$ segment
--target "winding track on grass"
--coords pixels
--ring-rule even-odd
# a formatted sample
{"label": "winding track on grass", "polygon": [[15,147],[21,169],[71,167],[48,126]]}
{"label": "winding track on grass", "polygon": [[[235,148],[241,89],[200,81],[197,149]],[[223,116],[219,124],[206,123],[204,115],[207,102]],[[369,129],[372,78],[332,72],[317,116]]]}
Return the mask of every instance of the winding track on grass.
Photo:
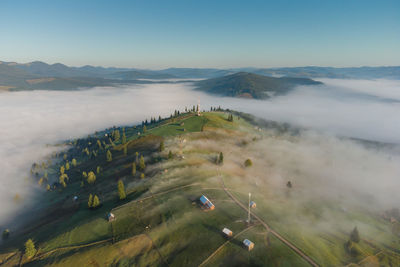
{"label": "winding track on grass", "polygon": [[[278,233],[269,227],[266,222],[265,222],[259,217],[251,211],[250,210],[250,214],[255,218],[270,232],[282,242],[290,248],[296,253],[300,256],[311,265],[315,267],[319,267],[320,265],[315,262],[315,261],[305,254],[302,250],[292,243],[283,237]],[[246,211],[248,211],[248,207],[244,205],[234,196],[232,194],[225,185],[221,175],[221,177],[222,185],[223,189],[230,198]]]}

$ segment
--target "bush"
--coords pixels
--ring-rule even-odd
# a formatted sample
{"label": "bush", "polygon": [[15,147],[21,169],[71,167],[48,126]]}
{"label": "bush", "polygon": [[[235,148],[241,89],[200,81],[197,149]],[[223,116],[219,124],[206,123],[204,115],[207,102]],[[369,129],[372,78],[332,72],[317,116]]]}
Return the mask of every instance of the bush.
{"label": "bush", "polygon": [[32,239],[30,239],[26,241],[25,246],[25,254],[27,258],[31,258],[35,255],[37,251],[35,247],[34,243]]}
{"label": "bush", "polygon": [[246,159],[244,163],[245,167],[249,167],[253,165],[252,161],[250,159]]}

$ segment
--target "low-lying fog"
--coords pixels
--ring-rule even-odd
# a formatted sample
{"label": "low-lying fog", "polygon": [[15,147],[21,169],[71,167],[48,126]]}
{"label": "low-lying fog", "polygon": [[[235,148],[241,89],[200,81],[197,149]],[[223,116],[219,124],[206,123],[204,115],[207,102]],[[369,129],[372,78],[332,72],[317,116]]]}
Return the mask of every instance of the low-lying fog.
{"label": "low-lying fog", "polygon": [[[133,125],[151,117],[168,116],[176,109],[184,110],[185,106],[192,107],[200,99],[202,108],[207,109],[211,106],[219,106],[251,113],[262,118],[290,123],[319,130],[332,135],[346,136],[400,144],[400,81],[378,80],[374,81],[360,80],[344,80],[324,79],[325,86],[311,87],[300,87],[289,94],[268,100],[254,100],[227,98],[212,96],[193,90],[190,84],[156,84],[124,87],[120,88],[99,88],[77,91],[33,91],[0,93],[0,100],[0,226],[17,208],[27,204],[37,190],[29,178],[29,167],[53,150],[45,144],[54,144],[66,139],[80,137],[114,125]],[[398,167],[400,157],[362,148],[363,153],[355,152],[350,154],[358,153],[360,158],[352,157],[354,165],[358,165],[366,159],[375,161],[368,166],[377,170],[370,171],[375,174],[387,169],[380,177],[365,176],[366,190],[375,187],[392,189],[400,187]],[[351,163],[340,160],[335,168],[340,171],[340,175],[356,179],[359,184],[361,177],[353,178],[361,173],[353,170]],[[302,153],[308,153],[306,158],[319,157],[318,153],[313,156],[314,149],[301,149]],[[18,204],[14,199],[17,193],[22,199]],[[320,147],[325,146],[320,138],[316,138]],[[325,167],[315,165],[316,169]],[[328,151],[333,146],[326,146]],[[350,151],[353,146],[347,146]],[[379,190],[379,195],[385,190]],[[306,142],[310,142],[309,135]]]}

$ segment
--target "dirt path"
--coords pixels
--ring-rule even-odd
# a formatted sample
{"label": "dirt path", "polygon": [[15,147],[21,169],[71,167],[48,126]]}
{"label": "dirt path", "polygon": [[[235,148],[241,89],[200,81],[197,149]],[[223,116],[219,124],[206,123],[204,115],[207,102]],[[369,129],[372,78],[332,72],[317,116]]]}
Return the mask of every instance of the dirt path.
{"label": "dirt path", "polygon": [[213,257],[224,247],[233,239],[237,238],[238,236],[254,227],[258,225],[253,225],[251,226],[246,228],[231,238],[225,242],[219,247],[206,259],[199,265],[199,267],[204,265]]}
{"label": "dirt path", "polygon": [[185,185],[173,188],[162,192],[156,193],[153,194],[150,190],[150,194],[152,195],[145,197],[141,198],[134,200],[133,200],[129,202],[114,208],[111,210],[113,211],[117,210],[127,205],[138,202],[150,199],[155,197],[156,196],[166,194],[184,188],[194,186],[199,184],[197,183],[192,183],[194,184]]}
{"label": "dirt path", "polygon": [[[311,265],[315,267],[319,267],[319,264],[318,264],[312,259],[308,256],[299,248],[289,241],[283,237],[278,233],[272,229],[259,217],[251,211],[250,210],[250,214],[255,218],[269,231],[282,242],[290,248],[296,253],[300,256]],[[247,212],[249,208],[244,205],[234,196],[232,194],[226,187],[222,178],[221,176],[222,185],[224,190],[233,201],[235,202],[242,208]]]}

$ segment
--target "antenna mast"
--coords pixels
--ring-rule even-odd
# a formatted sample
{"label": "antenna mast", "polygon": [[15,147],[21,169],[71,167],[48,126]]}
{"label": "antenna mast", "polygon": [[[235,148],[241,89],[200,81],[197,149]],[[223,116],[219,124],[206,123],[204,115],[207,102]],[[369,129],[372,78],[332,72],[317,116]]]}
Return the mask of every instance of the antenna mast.
{"label": "antenna mast", "polygon": [[248,211],[248,220],[247,221],[250,226],[250,218],[251,220],[250,211],[250,204],[251,194],[249,191],[249,196]]}

